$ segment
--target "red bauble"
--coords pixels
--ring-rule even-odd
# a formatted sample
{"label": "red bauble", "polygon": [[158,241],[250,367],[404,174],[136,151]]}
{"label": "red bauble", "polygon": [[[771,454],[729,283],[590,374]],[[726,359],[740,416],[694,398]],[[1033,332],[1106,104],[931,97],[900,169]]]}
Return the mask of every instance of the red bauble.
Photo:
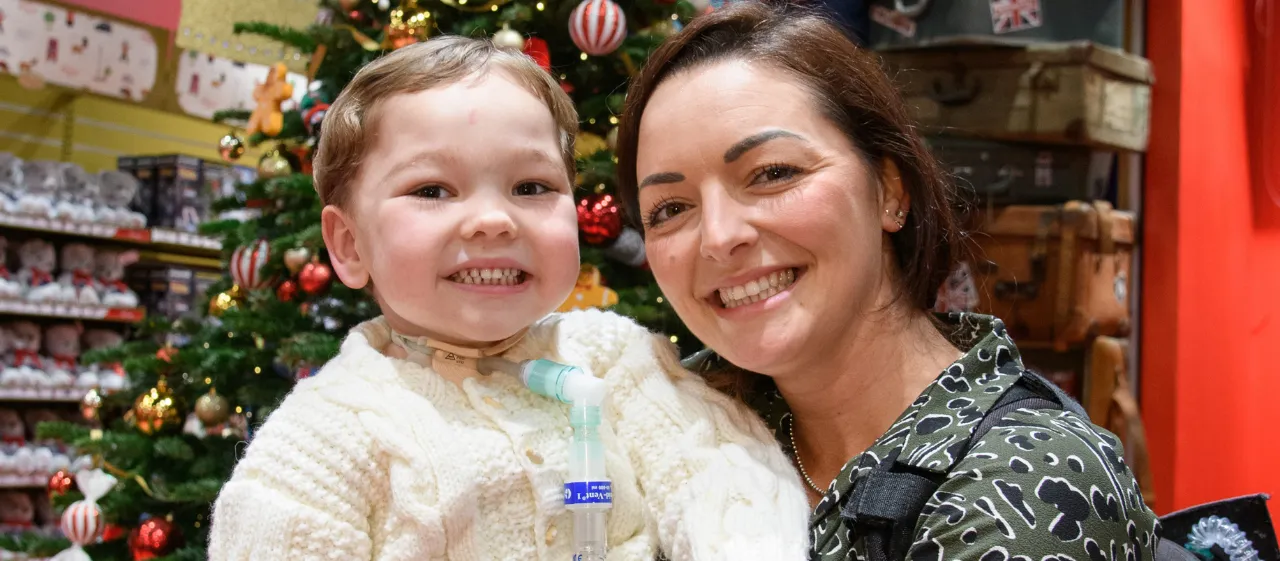
{"label": "red bauble", "polygon": [[298,287],[294,281],[290,280],[284,280],[277,288],[276,294],[278,299],[283,302],[288,302],[292,300],[297,293]]}
{"label": "red bauble", "polygon": [[65,470],[60,470],[52,475],[48,483],[48,490],[51,497],[61,496],[74,487],[75,481],[71,474]]}
{"label": "red bauble", "polygon": [[579,227],[582,232],[587,243],[594,245],[604,244],[613,241],[621,234],[623,226],[621,211],[615,198],[610,194],[591,194],[579,201],[577,208]]}
{"label": "red bauble", "polygon": [[549,47],[546,41],[540,38],[534,37],[530,37],[525,40],[523,53],[533,59],[540,67],[549,72],[551,69],[551,62],[550,58]]}
{"label": "red bauble", "polygon": [[302,290],[309,294],[314,295],[323,291],[328,285],[332,277],[332,269],[327,265],[322,263],[314,262],[308,264],[303,267],[299,274],[298,283]]}
{"label": "red bauble", "polygon": [[128,543],[133,559],[138,561],[151,559],[169,554],[181,545],[182,539],[180,531],[171,523],[164,519],[152,517],[142,522],[130,535]]}
{"label": "red bauble", "polygon": [[125,537],[126,531],[123,527],[113,524],[108,523],[105,527],[101,536],[101,541],[106,542],[113,541]]}
{"label": "red bauble", "polygon": [[167,363],[172,361],[177,352],[176,348],[171,346],[167,346],[160,349],[156,352],[156,357],[161,360]]}

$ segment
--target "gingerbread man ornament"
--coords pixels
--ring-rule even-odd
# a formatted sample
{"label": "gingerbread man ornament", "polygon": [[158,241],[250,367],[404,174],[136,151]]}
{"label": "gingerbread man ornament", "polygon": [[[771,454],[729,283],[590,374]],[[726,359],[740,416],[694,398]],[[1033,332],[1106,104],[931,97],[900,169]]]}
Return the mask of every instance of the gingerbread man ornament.
{"label": "gingerbread man ornament", "polygon": [[274,137],[281,132],[283,125],[283,114],[281,108],[282,102],[290,98],[293,93],[293,86],[286,81],[287,75],[286,66],[282,63],[276,63],[271,66],[265,81],[257,85],[254,90],[254,98],[256,102],[256,106],[250,117],[246,129],[248,135],[260,132],[269,137]]}

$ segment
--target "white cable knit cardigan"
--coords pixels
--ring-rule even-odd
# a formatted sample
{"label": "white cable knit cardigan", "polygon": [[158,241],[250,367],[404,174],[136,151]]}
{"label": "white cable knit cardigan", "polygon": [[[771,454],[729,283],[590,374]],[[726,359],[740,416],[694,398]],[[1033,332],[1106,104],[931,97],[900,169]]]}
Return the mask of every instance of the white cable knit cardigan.
{"label": "white cable knit cardigan", "polygon": [[[460,388],[419,363],[385,357],[382,350],[392,342],[386,322],[379,318],[359,326],[345,340],[338,355],[315,376],[299,383],[257,434],[214,505],[209,561],[236,560],[570,560],[573,547],[571,516],[563,506],[563,482],[567,473],[568,405],[534,394],[514,378],[500,374],[466,379]],[[511,359],[546,358],[582,367],[607,381],[602,430],[614,500],[608,521],[608,560],[652,561],[660,549],[671,560],[798,560],[806,558],[808,506],[799,478],[771,434],[751,412],[681,368],[671,344],[627,319],[609,312],[592,310],[553,315],[536,324],[522,341],[504,355]]]}

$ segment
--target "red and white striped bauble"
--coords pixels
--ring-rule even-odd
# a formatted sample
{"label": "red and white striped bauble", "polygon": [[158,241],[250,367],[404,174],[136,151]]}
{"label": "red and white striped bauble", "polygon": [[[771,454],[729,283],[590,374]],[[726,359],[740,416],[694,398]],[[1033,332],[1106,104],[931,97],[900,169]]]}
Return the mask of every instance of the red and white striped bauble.
{"label": "red and white striped bauble", "polygon": [[66,537],[75,544],[83,546],[94,543],[104,530],[105,524],[100,507],[96,503],[85,500],[81,500],[74,503],[65,510],[61,519],[61,528]]}
{"label": "red and white striped bauble", "polygon": [[266,239],[260,239],[250,244],[238,248],[233,252],[230,264],[230,271],[234,282],[244,290],[254,290],[266,287],[270,284],[268,279],[263,276],[261,272],[262,267],[267,263],[270,257],[269,245]]}
{"label": "red and white striped bauble", "polygon": [[621,45],[627,34],[625,13],[617,4],[610,0],[584,0],[571,13],[569,24],[571,40],[583,51],[590,55],[600,56],[612,53]]}

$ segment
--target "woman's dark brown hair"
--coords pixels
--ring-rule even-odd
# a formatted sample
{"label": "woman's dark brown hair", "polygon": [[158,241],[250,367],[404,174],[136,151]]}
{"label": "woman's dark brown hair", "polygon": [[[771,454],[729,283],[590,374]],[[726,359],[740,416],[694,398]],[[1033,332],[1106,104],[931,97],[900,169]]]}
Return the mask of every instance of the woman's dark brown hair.
{"label": "woman's dark brown hair", "polygon": [[911,201],[904,229],[890,236],[902,277],[901,296],[909,299],[919,309],[931,309],[936,292],[952,268],[962,230],[954,210],[952,186],[917,132],[902,100],[874,53],[858,48],[838,26],[807,9],[746,0],[698,17],[652,53],[640,75],[631,83],[617,137],[618,193],[632,221],[638,216],[637,155],[639,127],[646,106],[655,89],[668,77],[721,61],[740,60],[772,67],[790,74],[813,95],[809,101],[851,139],[877,177],[885,159],[895,162]]}

